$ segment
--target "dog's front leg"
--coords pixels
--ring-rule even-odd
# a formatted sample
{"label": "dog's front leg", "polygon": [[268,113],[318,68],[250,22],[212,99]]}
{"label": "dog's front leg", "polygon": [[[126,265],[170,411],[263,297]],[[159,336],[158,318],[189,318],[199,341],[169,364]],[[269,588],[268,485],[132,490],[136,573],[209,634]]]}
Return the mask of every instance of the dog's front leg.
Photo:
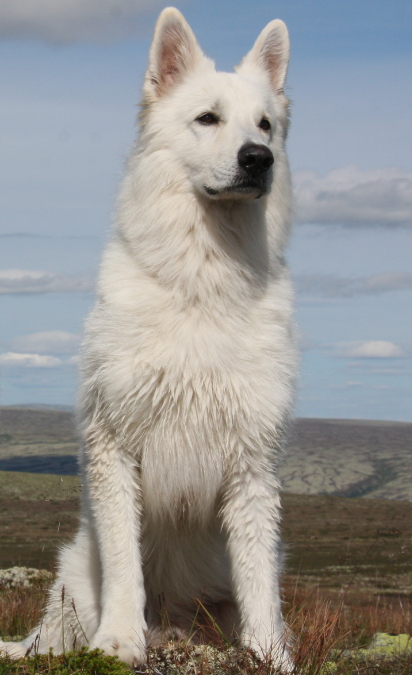
{"label": "dog's front leg", "polygon": [[228,549],[231,566],[233,591],[237,602],[241,621],[241,643],[252,648],[264,659],[271,658],[275,666],[280,666],[283,672],[291,672],[292,664],[286,648],[285,630],[282,618],[279,585],[280,564],[278,556],[280,504],[277,481],[269,469],[258,467],[254,469],[245,465],[242,469],[233,471],[225,492],[224,505],[222,510],[223,522],[228,538]]}
{"label": "dog's front leg", "polygon": [[139,543],[141,514],[141,496],[134,458],[119,449],[112,435],[103,428],[95,426],[87,434],[86,464],[85,469],[92,516],[96,531],[102,570],[101,605],[101,617],[99,627],[90,644],[90,648],[99,648],[110,654],[116,655],[122,660],[134,666],[146,662],[145,645],[145,635],[146,623],[144,618],[145,594]]}

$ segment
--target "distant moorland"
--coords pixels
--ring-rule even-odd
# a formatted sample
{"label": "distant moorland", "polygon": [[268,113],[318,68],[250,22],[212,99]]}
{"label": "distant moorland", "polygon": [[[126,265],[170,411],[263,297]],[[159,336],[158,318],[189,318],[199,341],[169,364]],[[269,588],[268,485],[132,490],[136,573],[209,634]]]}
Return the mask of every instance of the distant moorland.
{"label": "distant moorland", "polygon": [[[309,419],[296,419],[291,431],[287,452],[280,470],[284,491],[302,494],[325,494],[339,496],[412,501],[412,423],[368,421],[357,420]],[[73,412],[60,409],[38,408],[0,407],[0,471],[10,471],[65,475],[75,475],[77,471],[76,455],[78,443],[75,431]]]}
{"label": "distant moorland", "polygon": [[[285,492],[282,496],[282,536],[285,551],[282,590],[284,612],[296,638],[295,651],[302,662],[313,662],[307,673],[333,672],[337,674],[405,675],[411,672],[412,657],[396,655],[396,660],[342,664],[328,671],[321,667],[331,646],[336,659],[336,645],[355,647],[368,645],[377,632],[412,634],[412,596],[412,466],[411,458],[412,424],[365,421],[298,419],[291,433],[288,452],[281,470]],[[73,537],[78,525],[81,484],[77,475],[76,454],[77,444],[72,413],[66,409],[0,408],[0,569],[19,565],[54,571],[59,548]],[[0,635],[23,635],[40,619],[45,591],[0,589]],[[0,671],[13,673],[12,664],[0,658]],[[235,670],[232,663],[227,673],[250,672],[243,668]],[[49,660],[39,672],[51,673]],[[157,659],[155,673],[159,672]]]}
{"label": "distant moorland", "polygon": [[[410,545],[412,538],[412,503],[392,500],[367,500],[358,498],[350,499],[326,495],[301,495],[284,493],[282,500],[283,510],[282,535],[286,545],[285,568],[290,580],[299,578],[299,583],[316,584],[336,592],[356,574],[357,580],[356,586],[373,593],[410,595],[412,591],[412,560],[410,554]],[[77,477],[33,474],[22,472],[0,472],[0,568],[22,565],[52,569],[60,545],[72,537],[77,527],[81,486]]]}

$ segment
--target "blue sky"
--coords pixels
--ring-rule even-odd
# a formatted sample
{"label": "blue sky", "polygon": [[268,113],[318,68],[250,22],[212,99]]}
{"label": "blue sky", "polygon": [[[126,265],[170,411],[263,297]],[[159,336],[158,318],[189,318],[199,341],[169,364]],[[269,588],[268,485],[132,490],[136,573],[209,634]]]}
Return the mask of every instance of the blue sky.
{"label": "blue sky", "polygon": [[[288,147],[295,184],[296,223],[288,255],[297,290],[296,318],[301,337],[302,361],[296,413],[302,416],[412,420],[412,143],[411,138],[412,4],[405,0],[289,1],[273,2],[187,0],[176,4],[193,28],[203,49],[223,69],[230,69],[248,51],[261,29],[273,18],[282,18],[290,29],[292,52],[287,91],[292,101],[292,123]],[[76,390],[76,351],[85,317],[93,303],[93,286],[102,246],[108,237],[117,187],[134,133],[134,119],[156,14],[168,3],[137,0],[1,0],[0,13],[0,78],[3,86],[0,104],[0,208],[1,404],[73,404]]]}

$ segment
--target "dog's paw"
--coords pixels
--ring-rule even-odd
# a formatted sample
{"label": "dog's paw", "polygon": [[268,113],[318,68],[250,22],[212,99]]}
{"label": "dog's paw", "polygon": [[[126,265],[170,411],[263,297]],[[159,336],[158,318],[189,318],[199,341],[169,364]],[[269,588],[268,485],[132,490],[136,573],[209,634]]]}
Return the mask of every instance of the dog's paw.
{"label": "dog's paw", "polygon": [[269,668],[269,672],[274,672],[283,675],[289,675],[294,672],[294,664],[286,648],[282,647],[276,647],[266,650],[257,645],[252,645],[251,647],[263,663],[267,664]]}
{"label": "dog's paw", "polygon": [[294,664],[288,652],[284,649],[280,650],[275,650],[270,656],[270,660],[272,669],[279,670],[282,675],[288,675],[295,672]]}
{"label": "dog's paw", "polygon": [[294,665],[287,648],[285,642],[282,638],[275,640],[273,638],[269,639],[268,636],[262,636],[260,639],[255,637],[242,638],[242,645],[253,650],[263,663],[269,664],[274,671],[282,673],[282,675],[288,675],[294,671]]}
{"label": "dog's paw", "polygon": [[111,635],[107,634],[96,634],[90,645],[90,649],[100,649],[109,655],[118,656],[119,660],[124,662],[136,669],[146,666],[147,659],[144,641],[136,636],[136,641],[129,637],[116,635]]}

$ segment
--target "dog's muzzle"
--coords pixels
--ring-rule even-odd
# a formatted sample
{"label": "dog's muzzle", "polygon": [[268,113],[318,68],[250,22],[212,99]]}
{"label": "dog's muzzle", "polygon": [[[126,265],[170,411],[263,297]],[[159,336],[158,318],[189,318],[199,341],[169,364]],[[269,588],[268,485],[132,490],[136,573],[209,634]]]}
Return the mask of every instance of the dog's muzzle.
{"label": "dog's muzzle", "polygon": [[272,152],[267,146],[258,144],[249,143],[242,146],[238,153],[238,169],[236,175],[231,183],[223,189],[217,189],[204,185],[204,189],[207,194],[212,197],[216,196],[226,198],[259,198],[267,192],[268,183],[267,178],[267,173],[274,162],[274,157]]}

